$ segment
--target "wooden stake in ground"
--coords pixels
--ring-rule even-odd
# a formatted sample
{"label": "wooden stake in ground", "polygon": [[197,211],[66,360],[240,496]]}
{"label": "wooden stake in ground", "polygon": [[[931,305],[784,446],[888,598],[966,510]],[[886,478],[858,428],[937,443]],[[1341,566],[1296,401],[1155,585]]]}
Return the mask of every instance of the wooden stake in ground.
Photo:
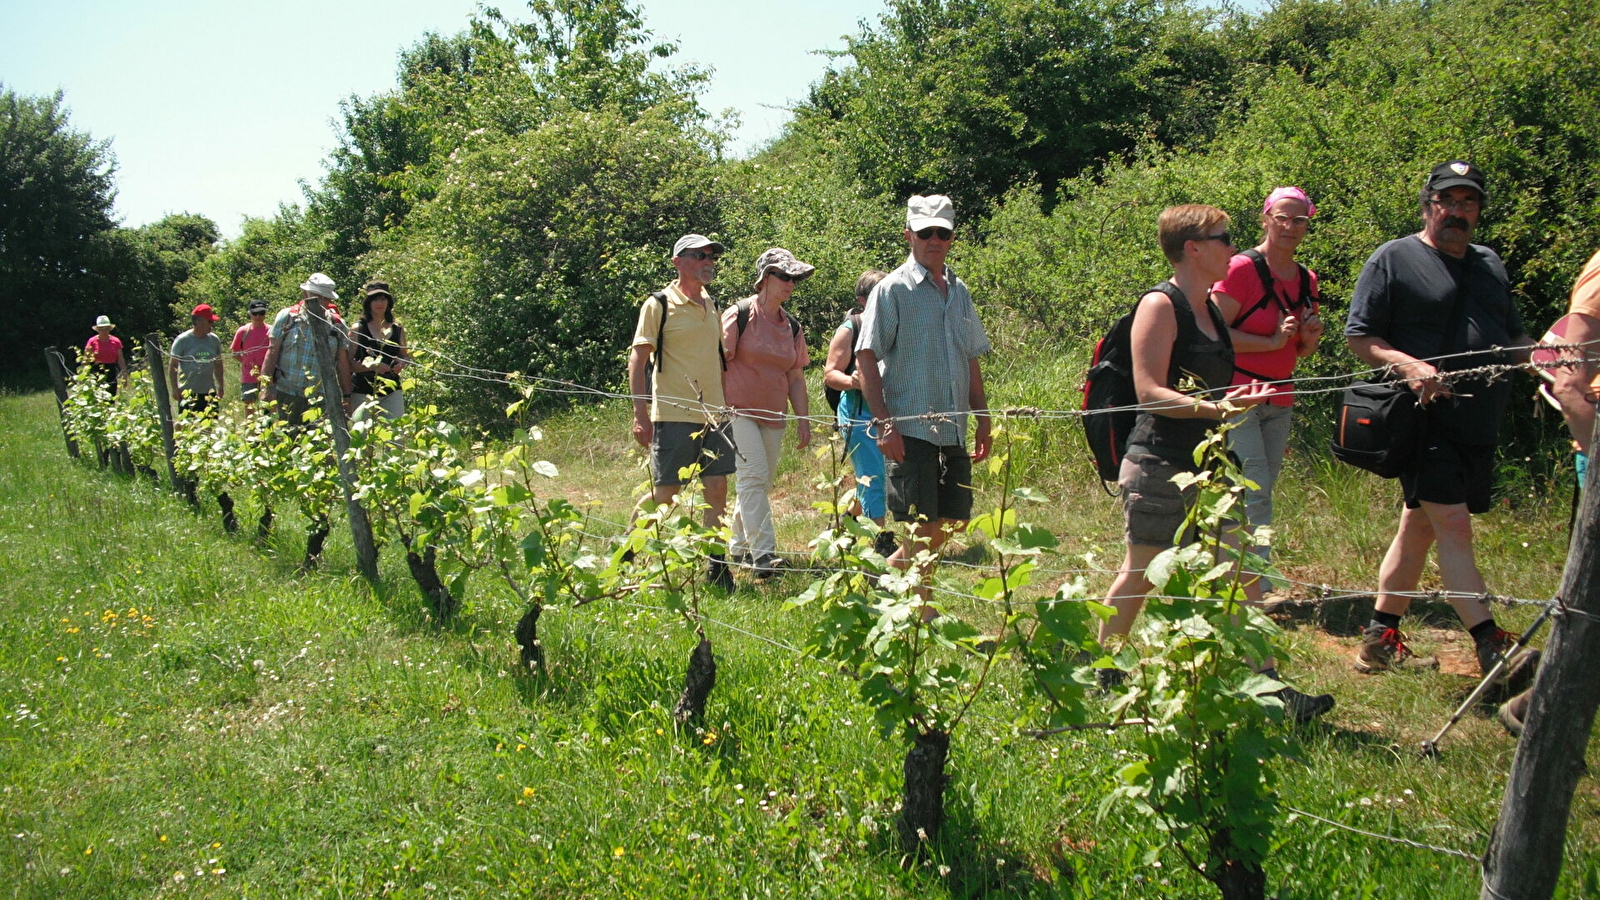
{"label": "wooden stake in ground", "polygon": [[156,411],[161,430],[169,484],[174,493],[182,493],[174,462],[175,452],[175,439],[172,408],[168,390],[167,376],[162,367],[162,360],[165,355],[163,342],[159,334],[149,332],[145,337],[145,357],[150,372]]}
{"label": "wooden stake in ground", "polygon": [[76,442],[67,431],[64,410],[67,399],[66,373],[63,358],[54,346],[45,348],[45,354],[57,401],[58,411],[69,457],[80,458],[80,451]]}
{"label": "wooden stake in ground", "polygon": [[314,315],[309,317],[318,357],[325,414],[330,422],[338,469],[345,499],[359,571],[370,582],[378,582],[377,553],[369,521],[364,509],[354,497],[356,477],[353,463],[349,459],[349,437],[335,355],[328,342],[330,324],[326,318]]}
{"label": "wooden stake in ground", "polygon": [[1600,656],[1600,475],[1593,466],[1588,473],[1558,597],[1566,607],[1558,610],[1524,720],[1525,725],[1484,861],[1481,900],[1544,900],[1553,896],[1559,878],[1573,793],[1585,767],[1585,753],[1600,698],[1600,680],[1594,673],[1594,660]]}

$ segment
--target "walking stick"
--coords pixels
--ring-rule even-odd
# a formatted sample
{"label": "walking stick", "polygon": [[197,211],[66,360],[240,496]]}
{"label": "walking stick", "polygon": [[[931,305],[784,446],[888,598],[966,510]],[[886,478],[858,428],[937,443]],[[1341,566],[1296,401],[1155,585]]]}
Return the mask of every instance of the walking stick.
{"label": "walking stick", "polygon": [[1511,649],[1504,653],[1438,733],[1430,740],[1425,740],[1421,743],[1420,755],[1424,757],[1437,757],[1439,752],[1438,744],[1453,728],[1465,714],[1494,683],[1494,679],[1504,668],[1512,657],[1521,650],[1552,614],[1554,606],[1547,606],[1528,628],[1519,636]]}

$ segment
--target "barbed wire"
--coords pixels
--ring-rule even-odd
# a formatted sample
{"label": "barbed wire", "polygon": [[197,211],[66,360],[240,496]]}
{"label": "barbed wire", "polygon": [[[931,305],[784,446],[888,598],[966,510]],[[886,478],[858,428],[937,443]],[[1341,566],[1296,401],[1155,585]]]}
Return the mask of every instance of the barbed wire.
{"label": "barbed wire", "polygon": [[1480,862],[1482,857],[1454,849],[1441,847],[1409,839],[1358,828],[1348,825],[1290,806],[1282,807],[1294,814],[1349,832],[1376,839],[1476,862]]}
{"label": "barbed wire", "polygon": [[[461,362],[441,350],[423,344],[409,343],[410,364],[443,378],[453,378],[518,387],[524,384],[544,393],[633,401],[653,401],[659,406],[697,413],[714,422],[723,422],[744,413],[729,405],[710,405],[657,394],[639,395],[583,385],[572,381],[483,368]],[[1571,367],[1583,362],[1581,351],[1600,344],[1600,339],[1582,342],[1541,344],[1512,348],[1496,345],[1489,348],[1418,358],[1431,365],[1458,359],[1502,356],[1509,351],[1551,350],[1563,355],[1556,359],[1486,364],[1469,368],[1439,370],[1435,377],[1445,387],[1480,376],[1492,380],[1515,371],[1544,371]],[[1076,409],[1057,410],[1027,407],[973,409],[964,414],[980,416],[1054,420],[1128,412],[1154,412],[1186,408],[1200,401],[1196,399],[1144,403],[1090,410]],[[1292,390],[1275,392],[1275,396],[1303,397],[1342,391],[1345,383],[1364,378],[1400,379],[1397,365],[1390,364],[1334,374],[1258,381],[1263,386],[1292,386]],[[835,415],[804,415],[761,411],[763,420],[806,421],[816,425],[834,424]],[[953,414],[931,412],[894,416],[882,421],[954,424]],[[348,329],[342,321],[302,308],[302,313],[341,330]],[[454,368],[443,368],[418,361],[416,353],[437,356]],[[164,356],[194,362],[211,361],[188,357],[175,357],[165,348],[157,348]],[[1319,388],[1297,387],[1306,383],[1340,382],[1332,386]]]}

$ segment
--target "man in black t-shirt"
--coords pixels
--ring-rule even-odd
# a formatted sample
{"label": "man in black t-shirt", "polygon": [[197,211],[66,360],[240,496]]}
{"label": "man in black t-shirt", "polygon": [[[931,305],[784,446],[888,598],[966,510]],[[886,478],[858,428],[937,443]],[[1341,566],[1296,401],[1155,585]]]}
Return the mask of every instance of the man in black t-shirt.
{"label": "man in black t-shirt", "polygon": [[[1495,363],[1526,361],[1533,342],[1526,334],[1512,298],[1504,265],[1493,249],[1470,242],[1487,197],[1483,172],[1469,162],[1451,161],[1432,169],[1421,193],[1422,231],[1384,244],[1366,262],[1356,284],[1345,332],[1353,353],[1374,366],[1392,366],[1427,408],[1427,436],[1422,450],[1400,478],[1405,502],[1397,532],[1382,563],[1373,619],[1365,631],[1354,665],[1360,672],[1381,672],[1405,663],[1436,668],[1438,660],[1414,656],[1403,641],[1398,625],[1418,584],[1431,546],[1437,544],[1439,569],[1446,591],[1461,596],[1488,592],[1474,559],[1471,516],[1489,509],[1498,430],[1512,388],[1507,379],[1476,376],[1447,377],[1449,372]],[[1486,674],[1513,643],[1482,600],[1458,596],[1450,601],[1475,642],[1479,664]],[[1537,651],[1522,651],[1505,666],[1503,696],[1524,689],[1536,673]]]}

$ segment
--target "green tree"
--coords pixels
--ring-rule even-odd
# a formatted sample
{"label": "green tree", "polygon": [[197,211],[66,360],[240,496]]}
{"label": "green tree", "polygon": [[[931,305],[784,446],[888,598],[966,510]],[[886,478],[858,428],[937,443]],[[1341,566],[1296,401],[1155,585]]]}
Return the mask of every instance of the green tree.
{"label": "green tree", "polygon": [[324,257],[324,233],[308,225],[304,212],[297,206],[282,206],[273,218],[246,218],[239,237],[221,242],[215,251],[194,263],[189,278],[177,286],[178,299],[171,312],[187,326],[187,312],[199,303],[210,303],[226,320],[242,322],[246,305],[253,300],[264,300],[273,311],[294,302],[299,296],[298,286],[310,273],[320,270]]}
{"label": "green tree", "polygon": [[[399,308],[422,348],[421,361],[451,368],[466,365],[598,385],[617,383],[640,300],[672,277],[667,261],[673,241],[685,231],[715,231],[720,221],[713,158],[704,139],[682,131],[667,116],[647,113],[630,122],[615,110],[566,116],[513,139],[496,139],[486,133],[463,146],[448,168],[437,197],[414,211],[406,228],[386,234],[378,249],[362,260],[363,269],[394,284]],[[490,390],[478,381],[434,384],[459,411],[491,423],[517,394],[508,387]],[[427,351],[444,352],[449,360],[427,356]]]}
{"label": "green tree", "polygon": [[1098,166],[1105,157],[1131,149],[1145,136],[1166,144],[1208,135],[1226,92],[1230,66],[1221,36],[1207,27],[1208,19],[1185,5],[1139,0],[893,0],[876,29],[869,28],[849,41],[848,65],[827,73],[798,112],[795,129],[823,131],[836,142],[840,162],[871,193],[900,197],[935,190],[952,195],[968,213],[979,213],[1011,186],[1038,181],[1052,203],[1057,182]]}
{"label": "green tree", "polygon": [[73,129],[60,91],[49,97],[28,97],[0,87],[0,303],[7,311],[7,328],[0,332],[0,374],[14,375],[43,369],[42,347],[49,344],[68,346],[81,343],[104,299],[93,275],[117,257],[117,247],[105,237],[114,227],[112,216],[115,162],[108,143]]}

